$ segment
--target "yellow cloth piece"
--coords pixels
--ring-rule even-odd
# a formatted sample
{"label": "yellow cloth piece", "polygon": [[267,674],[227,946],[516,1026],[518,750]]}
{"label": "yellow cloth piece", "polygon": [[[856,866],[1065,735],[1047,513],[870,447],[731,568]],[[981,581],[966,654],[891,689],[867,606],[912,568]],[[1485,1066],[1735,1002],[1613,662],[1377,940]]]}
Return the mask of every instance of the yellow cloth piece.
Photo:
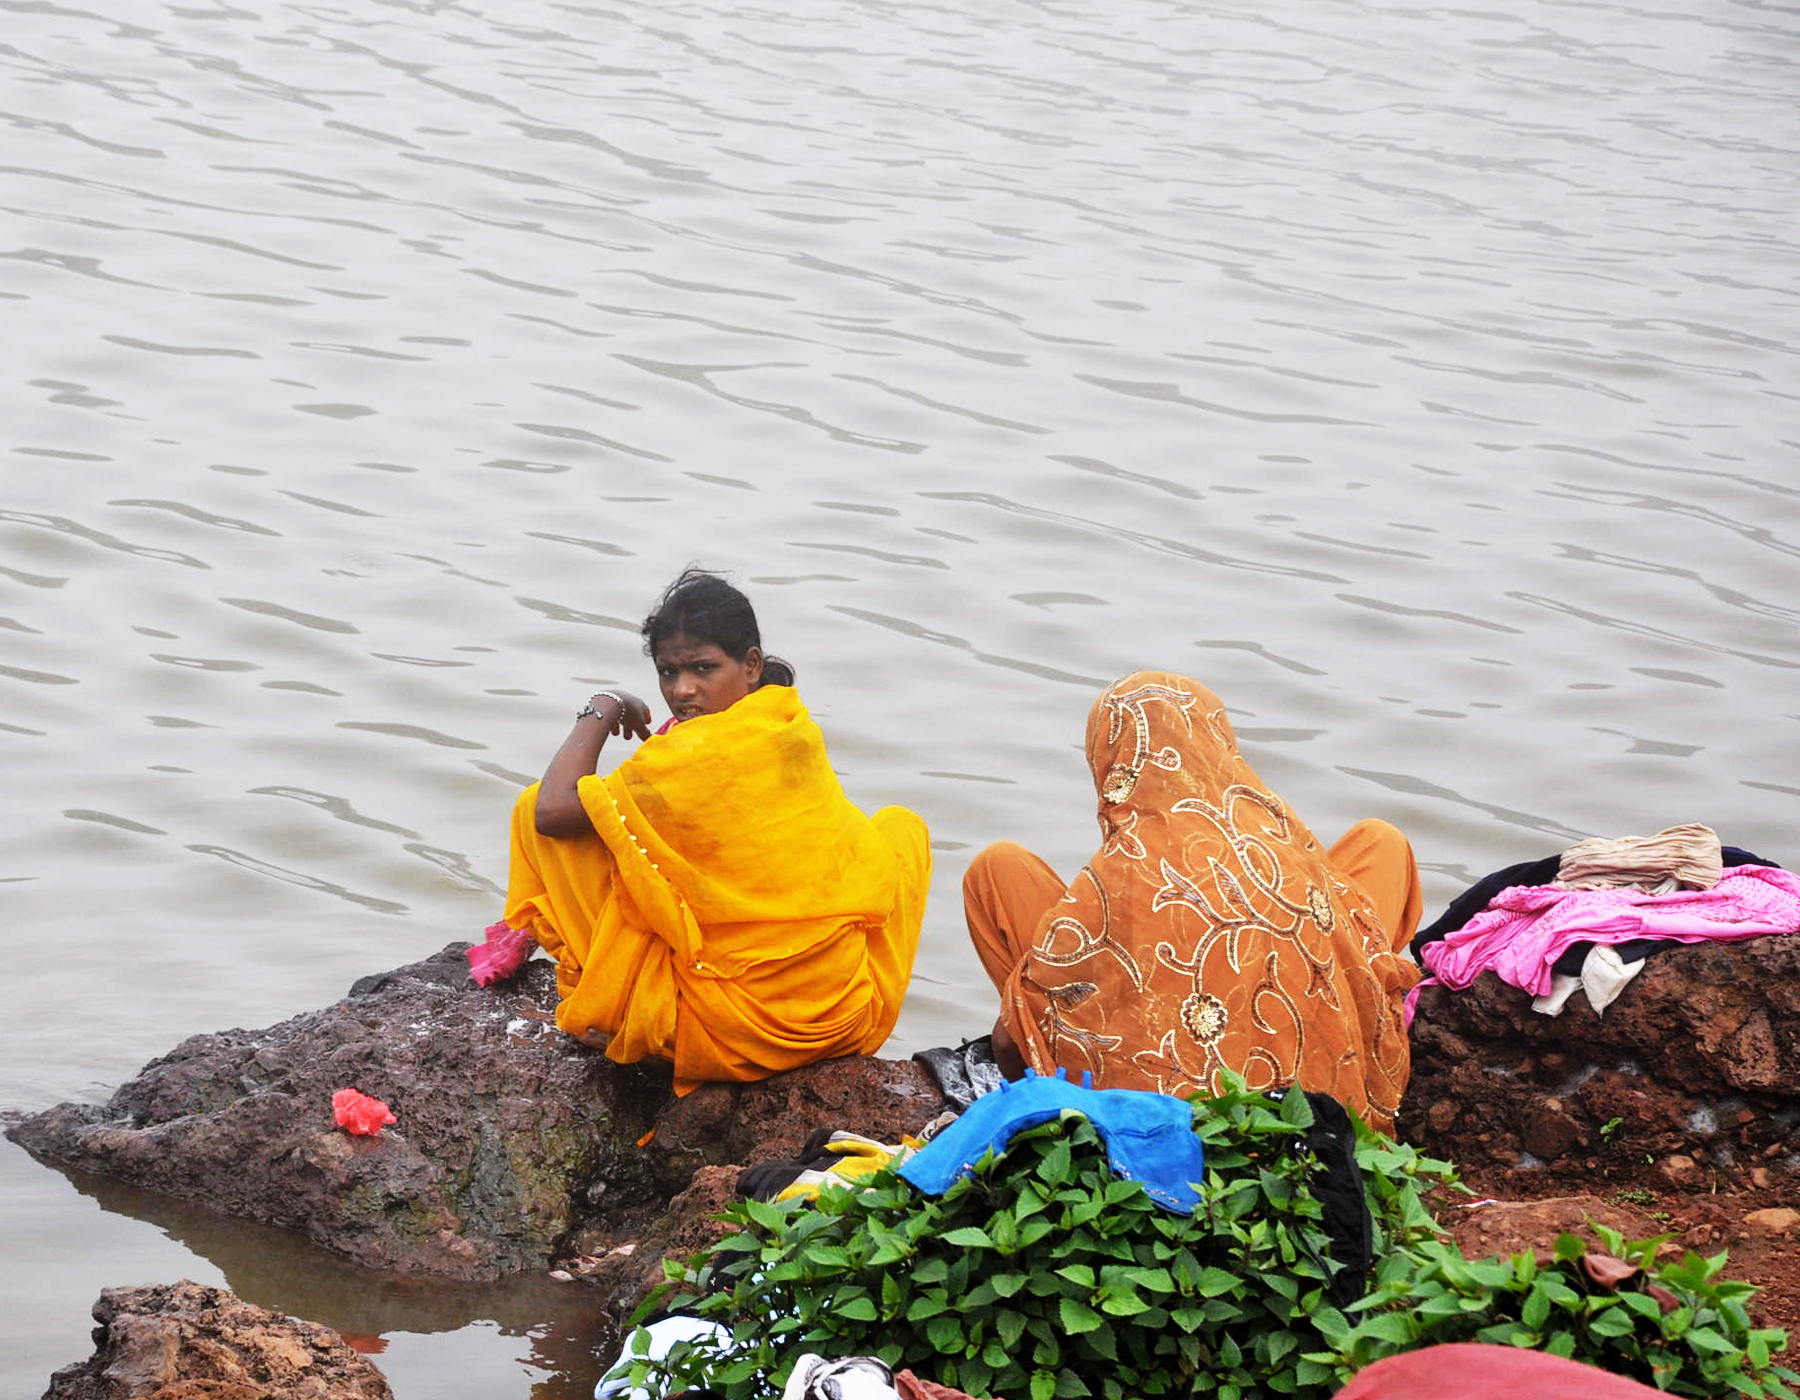
{"label": "yellow cloth piece", "polygon": [[878,1050],[895,1025],[918,945],[931,862],[926,825],[907,808],[887,807],[868,817],[849,801],[830,766],[821,733],[791,686],[758,688],[724,712],[695,717],[649,739],[611,774],[581,778],[577,792],[596,834],[550,839],[535,831],[536,784],[515,803],[506,922],[531,932],[558,964],[558,1026],[574,1035],[596,1030],[611,1037],[606,1054],[622,1064],[654,1056],[672,1061],[677,1095],[713,1080],[754,1080],[830,1057]]}
{"label": "yellow cloth piece", "polygon": [[795,1181],[775,1195],[776,1202],[816,1198],[823,1185],[855,1183],[872,1176],[896,1161],[910,1156],[913,1149],[902,1146],[882,1144],[853,1134],[837,1132],[827,1144],[827,1151],[838,1156],[839,1160],[826,1169],[803,1171]]}

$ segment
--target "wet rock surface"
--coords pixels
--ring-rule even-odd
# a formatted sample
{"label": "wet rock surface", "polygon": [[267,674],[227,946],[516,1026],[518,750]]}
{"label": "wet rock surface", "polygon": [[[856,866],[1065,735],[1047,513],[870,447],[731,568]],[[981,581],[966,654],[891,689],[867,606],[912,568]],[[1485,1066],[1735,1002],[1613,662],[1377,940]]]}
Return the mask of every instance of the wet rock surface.
{"label": "wet rock surface", "polygon": [[[66,1104],[13,1124],[10,1135],[41,1157],[231,1213],[294,1228],[366,1267],[474,1279],[560,1269],[622,1319],[661,1278],[664,1259],[682,1259],[716,1239],[741,1166],[792,1157],[813,1129],[842,1126],[888,1142],[919,1129],[945,1107],[931,1076],[916,1063],[849,1056],[750,1085],[714,1084],[676,1100],[665,1069],[618,1066],[555,1031],[552,968],[535,960],[507,984],[484,990],[471,983],[459,943],[430,959],[358,982],[342,1002],[263,1030],[193,1036],[99,1105]],[[1602,1018],[1577,997],[1559,1019],[1537,1016],[1525,995],[1490,978],[1461,994],[1427,988],[1414,1029],[1414,1077],[1401,1120],[1404,1135],[1457,1164],[1476,1192],[1511,1204],[1468,1211],[1447,1200],[1439,1216],[1472,1254],[1542,1246],[1592,1217],[1637,1237],[1672,1232],[1672,1248],[1732,1248],[1732,1274],[1763,1285],[1757,1315],[1781,1326],[1800,1318],[1800,1026],[1800,937],[1660,953]],[[376,1138],[351,1137],[332,1124],[331,1093],[351,1086],[389,1102],[400,1121]],[[256,1383],[192,1376],[216,1400]],[[79,1400],[122,1392],[65,1391]]]}
{"label": "wet rock surface", "polygon": [[95,1306],[95,1353],[87,1361],[59,1370],[52,1379],[43,1400],[298,1400],[391,1400],[392,1392],[381,1373],[331,1329],[252,1306],[226,1290],[186,1282],[104,1290]]}
{"label": "wet rock surface", "polygon": [[1413,1027],[1413,1075],[1402,1111],[1403,1135],[1464,1167],[1541,1168],[1548,1174],[1614,1172],[1633,1177],[1648,1157],[1667,1160],[1666,1184],[1685,1189],[1757,1167],[1800,1186],[1800,936],[1777,936],[1731,945],[1693,945],[1656,953],[1604,1015],[1597,1015],[1578,992],[1558,1018],[1537,1014],[1526,994],[1488,974],[1466,991],[1425,988]]}
{"label": "wet rock surface", "polygon": [[[856,1057],[824,1062],[756,1085],[709,1085],[676,1100],[666,1068],[617,1065],[556,1030],[553,968],[535,959],[508,982],[485,990],[472,983],[460,943],[431,958],[359,981],[341,1002],[267,1028],[194,1036],[151,1064],[102,1105],[64,1104],[13,1124],[8,1135],[39,1157],[294,1229],[368,1267],[478,1280],[545,1268],[572,1253],[601,1253],[644,1234],[702,1167],[788,1157],[816,1126],[846,1126],[891,1140],[933,1118],[943,1105],[930,1076],[915,1063]],[[332,1121],[331,1094],[350,1086],[390,1104],[399,1121],[375,1137],[351,1136]]]}

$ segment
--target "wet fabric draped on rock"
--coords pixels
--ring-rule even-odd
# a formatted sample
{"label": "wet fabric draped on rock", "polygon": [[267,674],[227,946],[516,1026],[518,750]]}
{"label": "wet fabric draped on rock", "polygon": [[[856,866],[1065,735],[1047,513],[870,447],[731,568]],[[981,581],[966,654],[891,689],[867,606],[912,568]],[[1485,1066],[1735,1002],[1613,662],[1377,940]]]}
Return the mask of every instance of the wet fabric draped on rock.
{"label": "wet fabric draped on rock", "polygon": [[831,768],[819,729],[791,687],[765,686],[719,714],[699,716],[648,740],[610,775],[583,777],[577,789],[595,834],[558,840],[535,831],[536,784],[524,791],[515,807],[506,922],[530,930],[558,963],[558,1026],[573,1035],[596,1030],[611,1037],[606,1053],[623,1064],[654,1055],[672,1061],[678,1094],[709,1080],[752,1080],[836,1055],[876,1051],[894,1027],[916,952],[931,867],[927,833],[918,815],[894,806],[866,816],[848,800]]}
{"label": "wet fabric draped on rock", "polygon": [[1422,910],[1415,862],[1405,837],[1386,822],[1361,821],[1328,851],[1244,761],[1219,698],[1191,678],[1140,672],[1109,687],[1090,713],[1086,748],[1098,789],[1102,846],[1069,886],[1024,848],[1005,842],[980,854],[965,880],[965,905],[977,952],[1002,994],[1002,1016],[1032,1068],[1091,1070],[1098,1085],[1182,1094],[1216,1091],[1221,1070],[1242,1074],[1252,1089],[1289,1085],[1330,1094],[1382,1129],[1390,1127],[1407,1083],[1411,1059],[1400,1001],[1420,973],[1400,955]]}

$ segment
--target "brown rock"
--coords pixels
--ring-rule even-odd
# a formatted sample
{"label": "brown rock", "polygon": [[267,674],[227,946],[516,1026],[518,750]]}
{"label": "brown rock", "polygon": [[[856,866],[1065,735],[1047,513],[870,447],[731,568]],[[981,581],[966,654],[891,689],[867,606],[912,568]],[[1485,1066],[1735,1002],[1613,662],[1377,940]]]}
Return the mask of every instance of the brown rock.
{"label": "brown rock", "polygon": [[[1800,1110],[1800,1037],[1777,1029],[1800,1024],[1800,937],[1770,937],[1733,944],[1698,944],[1659,951],[1602,1016],[1578,996],[1555,1019],[1535,1014],[1525,993],[1487,974],[1462,992],[1427,986],[1420,994],[1413,1029],[1413,1073],[1400,1118],[1403,1134],[1435,1154],[1466,1163],[1504,1160],[1494,1147],[1510,1135],[1554,1169],[1570,1173],[1589,1154],[1621,1173],[1641,1167],[1644,1155],[1693,1155],[1704,1141],[1744,1159],[1767,1151],[1769,1124]],[[1603,1140],[1599,1130],[1616,1117],[1621,1123]],[[1436,1110],[1445,1101],[1458,1105],[1454,1115]]]}
{"label": "brown rock", "polygon": [[[943,1107],[934,1082],[921,1065],[858,1056],[817,1064],[756,1084],[714,1084],[675,1100],[666,1065],[620,1066],[555,1030],[553,965],[534,959],[511,981],[485,990],[471,981],[461,943],[429,959],[360,981],[337,1004],[260,1031],[234,1030],[192,1037],[119,1089],[105,1105],[64,1104],[14,1124],[7,1134],[38,1156],[239,1215],[294,1228],[369,1267],[481,1279],[546,1268],[579,1237],[616,1242],[652,1221],[703,1165],[741,1164],[790,1155],[816,1126],[847,1127],[891,1141],[931,1120]],[[331,1094],[351,1086],[388,1102],[400,1121],[376,1137],[350,1137],[332,1124]]]}
{"label": "brown rock", "polygon": [[96,1351],[88,1361],[62,1369],[53,1378],[43,1400],[317,1400],[392,1400],[391,1390],[379,1371],[330,1328],[276,1314],[247,1303],[225,1290],[183,1281],[175,1284],[104,1290],[94,1309]]}
{"label": "brown rock", "polygon": [[1570,1112],[1562,1100],[1553,1096],[1536,1099],[1529,1107],[1522,1128],[1522,1140],[1526,1150],[1546,1161],[1557,1159],[1574,1148],[1585,1145],[1586,1135],[1581,1124]]}
{"label": "brown rock", "polygon": [[931,1073],[913,1060],[893,1061],[856,1056],[829,1060],[749,1084],[714,1083],[702,1085],[687,1097],[669,1102],[658,1116],[654,1141],[657,1179],[670,1191],[682,1189],[702,1165],[746,1165],[793,1158],[809,1135],[818,1128],[845,1129],[885,1143],[898,1142],[904,1134],[918,1131],[945,1107]]}
{"label": "brown rock", "polygon": [[722,1237],[729,1227],[716,1218],[737,1196],[735,1186],[740,1170],[737,1166],[702,1167],[687,1190],[670,1202],[664,1214],[638,1239],[619,1244],[599,1256],[593,1267],[582,1274],[582,1282],[601,1291],[612,1316],[628,1317],[650,1292],[665,1281],[664,1261],[681,1264]]}
{"label": "brown rock", "polygon": [[1743,1225],[1752,1233],[1777,1236],[1791,1236],[1800,1230],[1800,1211],[1786,1207],[1755,1210],[1744,1216]]}
{"label": "brown rock", "polygon": [[1684,1154],[1673,1154],[1658,1162],[1655,1169],[1658,1176],[1670,1186],[1680,1190],[1690,1190],[1702,1183],[1703,1172],[1694,1157]]}

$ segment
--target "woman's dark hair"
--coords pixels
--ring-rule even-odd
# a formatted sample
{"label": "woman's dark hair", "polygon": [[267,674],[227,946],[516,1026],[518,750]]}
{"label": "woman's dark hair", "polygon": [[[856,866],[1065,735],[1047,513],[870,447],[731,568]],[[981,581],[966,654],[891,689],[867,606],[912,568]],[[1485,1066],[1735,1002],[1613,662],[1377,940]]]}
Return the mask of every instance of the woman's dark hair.
{"label": "woman's dark hair", "polygon": [[[761,648],[760,632],[751,603],[741,591],[719,575],[690,566],[665,591],[656,606],[646,618],[641,629],[646,653],[654,658],[657,648],[671,637],[684,634],[695,641],[717,646],[734,660],[743,661],[752,647]],[[794,671],[790,663],[765,653],[760,684],[793,685]]]}

